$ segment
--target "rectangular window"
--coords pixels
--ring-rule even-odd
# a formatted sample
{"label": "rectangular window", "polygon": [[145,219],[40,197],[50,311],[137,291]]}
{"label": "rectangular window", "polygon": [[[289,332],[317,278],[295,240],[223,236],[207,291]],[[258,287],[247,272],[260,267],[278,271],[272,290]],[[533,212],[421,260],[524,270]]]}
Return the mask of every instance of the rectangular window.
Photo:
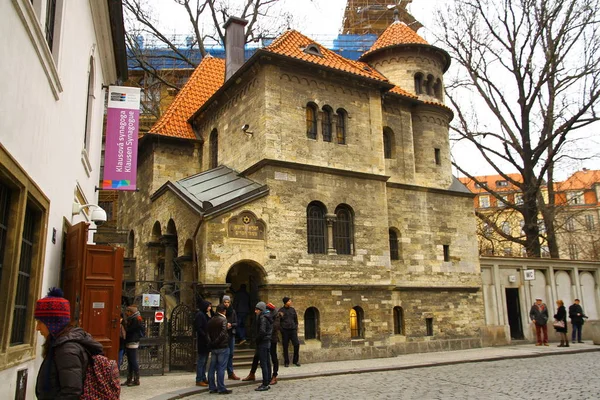
{"label": "rectangular window", "polygon": [[567,200],[568,204],[575,205],[579,205],[584,204],[584,196],[583,191],[569,191],[571,192],[567,192]]}
{"label": "rectangular window", "polygon": [[475,183],[475,188],[487,188],[487,183],[485,182],[479,182]]}
{"label": "rectangular window", "polygon": [[426,336],[433,336],[433,318],[426,318]]}
{"label": "rectangular window", "polygon": [[519,193],[518,193],[514,195],[515,203],[517,205],[522,205],[523,203],[523,195]]}
{"label": "rectangular window", "polygon": [[483,196],[479,196],[479,207],[482,208],[489,208],[490,206],[490,200],[489,196],[485,195],[486,196],[482,195]]}
{"label": "rectangular window", "polygon": [[48,0],[47,4],[46,23],[46,40],[52,53],[53,50],[54,40],[54,36],[56,17],[56,12],[57,0]]}
{"label": "rectangular window", "polygon": [[508,203],[508,196],[506,195],[500,195],[500,199],[497,200],[497,203],[498,207],[506,207],[506,206]]}
{"label": "rectangular window", "polygon": [[434,154],[435,160],[436,165],[441,165],[441,152],[439,148],[435,148],[434,150]]}
{"label": "rectangular window", "polygon": [[578,259],[578,250],[576,245],[574,244],[569,244],[569,257],[574,260]]}
{"label": "rectangular window", "polygon": [[508,182],[505,180],[499,180],[501,181],[497,181],[496,184],[497,187],[508,187]]}
{"label": "rectangular window", "polygon": [[443,251],[444,261],[448,262],[449,260],[450,262],[450,258],[449,245],[443,245]]}
{"label": "rectangular window", "polygon": [[572,217],[569,217],[566,221],[566,230],[570,232],[574,231],[575,227],[574,220]]}
{"label": "rectangular window", "polygon": [[10,197],[10,189],[0,181],[0,288],[2,287],[3,265],[4,255],[6,251],[7,238],[8,234],[9,213]]}
{"label": "rectangular window", "polygon": [[589,230],[593,230],[595,225],[594,216],[589,214],[585,216],[586,224],[586,225]]}

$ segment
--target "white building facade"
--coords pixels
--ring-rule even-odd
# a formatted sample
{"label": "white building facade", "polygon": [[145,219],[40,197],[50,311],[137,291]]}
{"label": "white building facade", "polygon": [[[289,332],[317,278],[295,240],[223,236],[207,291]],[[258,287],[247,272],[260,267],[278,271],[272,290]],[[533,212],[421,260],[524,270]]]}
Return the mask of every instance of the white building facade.
{"label": "white building facade", "polygon": [[0,121],[0,294],[0,392],[7,398],[14,398],[16,392],[25,390],[27,399],[35,398],[35,382],[41,359],[41,336],[36,332],[33,314],[36,299],[44,296],[48,288],[61,285],[61,271],[64,253],[64,234],[70,226],[88,218],[89,210],[76,215],[72,213],[74,201],[82,204],[97,203],[96,187],[101,176],[102,136],[106,86],[125,80],[127,74],[121,1],[115,0],[79,1],[54,0],[9,0],[0,2],[0,74],[2,78],[0,106],[3,115]]}

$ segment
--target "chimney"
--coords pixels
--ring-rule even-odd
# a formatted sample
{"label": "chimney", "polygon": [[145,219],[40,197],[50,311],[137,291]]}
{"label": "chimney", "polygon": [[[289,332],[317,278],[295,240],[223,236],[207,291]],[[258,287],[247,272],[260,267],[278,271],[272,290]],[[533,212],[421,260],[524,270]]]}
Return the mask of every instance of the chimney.
{"label": "chimney", "polygon": [[225,47],[226,63],[225,82],[244,64],[245,58],[244,52],[245,42],[245,35],[244,28],[248,21],[235,17],[230,17],[224,25],[225,33]]}

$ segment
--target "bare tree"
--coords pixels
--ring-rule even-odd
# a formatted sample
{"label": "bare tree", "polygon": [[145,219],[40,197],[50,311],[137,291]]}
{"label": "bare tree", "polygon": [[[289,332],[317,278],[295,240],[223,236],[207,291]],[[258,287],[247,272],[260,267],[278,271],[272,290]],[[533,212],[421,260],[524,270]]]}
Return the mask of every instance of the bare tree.
{"label": "bare tree", "polygon": [[[599,0],[457,0],[438,16],[442,33],[438,38],[449,51],[459,69],[458,78],[447,85],[447,97],[454,107],[457,117],[453,126],[453,139],[470,143],[497,172],[522,192],[522,202],[507,202],[493,188],[489,188],[490,194],[524,217],[523,236],[502,236],[526,247],[527,256],[539,257],[541,234],[538,225],[538,214],[542,214],[551,257],[558,257],[555,222],[554,169],[568,157],[576,159],[579,155],[568,151],[569,145],[576,141],[583,129],[598,121],[598,101],[600,94],[600,39]],[[471,107],[465,103],[465,90],[474,93],[482,106],[473,113]],[[457,169],[471,179],[476,180],[458,160],[453,163]],[[522,176],[521,180],[512,179],[507,173],[507,169],[517,170]],[[546,198],[541,194],[544,184],[549,192]],[[493,224],[489,218],[486,223]]]}

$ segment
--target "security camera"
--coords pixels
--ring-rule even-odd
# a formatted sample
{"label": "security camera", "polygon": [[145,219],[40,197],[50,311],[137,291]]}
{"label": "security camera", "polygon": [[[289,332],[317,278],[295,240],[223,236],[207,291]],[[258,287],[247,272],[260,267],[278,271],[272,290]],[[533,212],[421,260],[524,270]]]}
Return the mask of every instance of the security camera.
{"label": "security camera", "polygon": [[249,125],[248,124],[243,124],[245,125],[242,125],[241,129],[244,133],[245,132],[249,129]]}
{"label": "security camera", "polygon": [[90,216],[90,220],[98,226],[104,224],[107,220],[107,216],[106,211],[99,206],[94,204],[87,204],[81,205],[77,202],[74,202],[72,206],[72,215],[76,215],[80,213],[84,208],[93,208]]}

